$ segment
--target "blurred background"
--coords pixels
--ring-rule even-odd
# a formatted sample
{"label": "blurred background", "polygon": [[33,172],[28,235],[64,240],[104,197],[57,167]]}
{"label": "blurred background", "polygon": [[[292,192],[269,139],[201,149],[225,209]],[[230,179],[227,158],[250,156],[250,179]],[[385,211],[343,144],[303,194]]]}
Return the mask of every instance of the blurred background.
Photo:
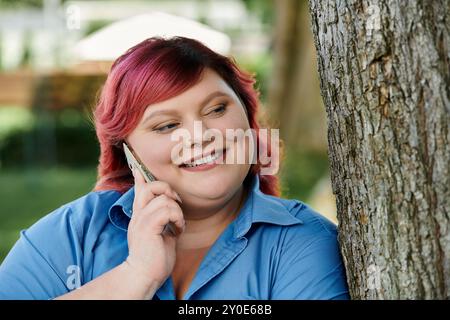
{"label": "blurred background", "polygon": [[320,95],[313,40],[309,25],[307,0],[206,0],[126,1],[0,0],[0,263],[18,238],[19,232],[58,207],[91,191],[95,183],[99,150],[94,128],[89,119],[97,94],[103,83],[113,59],[139,39],[144,39],[156,33],[177,33],[175,26],[205,39],[209,45],[224,54],[233,56],[242,69],[255,73],[263,109],[274,128],[279,128],[284,143],[285,159],[280,172],[282,183],[283,197],[302,200],[335,222],[335,206],[329,180],[326,133],[326,116]]}

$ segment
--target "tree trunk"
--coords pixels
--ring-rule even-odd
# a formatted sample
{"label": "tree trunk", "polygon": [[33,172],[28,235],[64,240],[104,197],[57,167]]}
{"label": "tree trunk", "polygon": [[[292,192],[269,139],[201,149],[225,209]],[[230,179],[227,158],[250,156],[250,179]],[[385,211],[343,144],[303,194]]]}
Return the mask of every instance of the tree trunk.
{"label": "tree trunk", "polygon": [[317,53],[322,95],[328,116],[328,139],[333,191],[336,196],[340,235],[339,239],[346,267],[351,296],[357,299],[444,299],[450,297],[450,100],[449,96],[450,76],[450,16],[450,0],[425,1],[351,0],[332,1],[310,0],[310,10]]}

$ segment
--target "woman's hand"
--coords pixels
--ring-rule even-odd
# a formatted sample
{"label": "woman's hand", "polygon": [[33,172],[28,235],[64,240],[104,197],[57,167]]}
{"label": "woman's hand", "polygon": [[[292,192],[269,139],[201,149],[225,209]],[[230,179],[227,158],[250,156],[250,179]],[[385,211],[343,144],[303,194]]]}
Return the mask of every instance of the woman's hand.
{"label": "woman's hand", "polygon": [[[123,263],[77,289],[56,298],[59,299],[151,299],[159,288],[171,273],[175,263],[175,248],[178,235],[184,231],[185,221],[181,209],[174,199],[181,201],[178,196],[167,183],[159,181],[147,183],[138,170],[134,170],[135,182],[135,194],[132,217],[128,227],[128,236],[129,256]],[[173,221],[175,228],[175,236],[164,226]]]}
{"label": "woman's hand", "polygon": [[[158,181],[147,183],[138,169],[134,169],[133,173],[135,180],[135,193],[132,217],[128,227],[128,240],[129,254],[126,263],[130,271],[140,275],[143,280],[162,285],[166,279],[170,276],[175,265],[176,253],[175,249],[178,236],[184,231],[185,223],[183,213],[176,200],[181,201],[178,195],[166,182]],[[165,227],[169,222],[173,223],[175,234]]]}

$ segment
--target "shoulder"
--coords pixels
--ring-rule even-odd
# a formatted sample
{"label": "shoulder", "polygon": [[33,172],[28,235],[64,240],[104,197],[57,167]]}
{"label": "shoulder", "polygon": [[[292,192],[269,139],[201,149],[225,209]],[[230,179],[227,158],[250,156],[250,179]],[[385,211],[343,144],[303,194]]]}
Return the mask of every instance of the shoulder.
{"label": "shoulder", "polygon": [[338,251],[338,233],[337,226],[331,221],[300,200],[294,199],[286,199],[265,194],[256,198],[261,202],[253,207],[254,222],[266,222],[261,230],[267,240],[276,239],[277,246],[283,253],[294,251],[301,254],[306,249],[311,246],[321,244],[322,251]]}
{"label": "shoulder", "polygon": [[296,200],[291,200],[296,204],[291,208],[290,213],[294,216],[302,221],[302,224],[293,226],[286,231],[286,237],[284,245],[296,248],[301,248],[306,251],[310,247],[320,248],[323,252],[323,254],[328,256],[332,255],[338,255],[340,250],[338,240],[338,232],[337,225],[315,210],[303,202]]}
{"label": "shoulder", "polygon": [[278,201],[284,205],[288,213],[302,222],[284,227],[280,239],[276,281],[272,291],[273,298],[280,299],[348,299],[348,292],[345,271],[338,241],[338,231],[336,225],[325,217],[304,203],[298,200],[279,199]]}
{"label": "shoulder", "polygon": [[29,230],[39,228],[53,227],[63,223],[68,223],[78,229],[83,229],[84,225],[92,220],[107,217],[108,210],[112,205],[120,196],[118,192],[111,190],[106,191],[96,191],[90,192],[72,201],[62,205],[46,215],[29,228]]}
{"label": "shoulder", "polygon": [[[286,257],[286,259],[295,259],[296,263],[313,265],[320,264],[324,265],[324,259],[333,264],[339,264],[341,261],[337,226],[331,221],[300,200],[294,199],[286,199],[270,196],[271,201],[279,202],[280,206],[273,206],[278,208],[276,213],[282,213],[282,215],[289,215],[291,219],[283,219],[288,223],[276,226],[277,241],[277,245],[280,257]],[[269,227],[273,230],[273,227]]]}
{"label": "shoulder", "polygon": [[[286,234],[283,245],[285,252],[292,250],[306,254],[313,248],[320,249],[323,257],[334,255],[338,256],[339,254],[338,232],[337,225],[318,212],[313,209],[305,203],[298,200],[288,200],[290,203],[289,213],[303,222],[300,224],[290,226],[285,230]],[[320,256],[319,252],[315,252],[316,256]]]}
{"label": "shoulder", "polygon": [[86,233],[90,230],[99,230],[96,226],[105,224],[109,218],[108,211],[111,206],[121,195],[117,192],[112,190],[110,191],[94,191],[63,205],[44,216],[27,229],[22,231],[22,236],[24,236],[38,248],[49,248],[53,246],[57,246],[61,247],[64,242],[69,243],[80,242],[86,238]]}
{"label": "shoulder", "polygon": [[302,238],[308,238],[327,237],[336,238],[337,234],[337,225],[305,203],[296,199],[286,199],[267,195],[268,198],[275,202],[281,204],[289,215],[299,220],[301,223],[290,225],[284,228],[286,233],[294,235],[297,235]]}
{"label": "shoulder", "polygon": [[311,207],[304,203],[299,200],[288,200],[294,203],[290,212],[294,216],[302,220],[303,224],[303,232],[309,234],[319,234],[325,236],[330,236],[335,237],[337,234],[337,225],[325,217],[325,216],[311,208]]}
{"label": "shoulder", "polygon": [[95,242],[102,230],[101,225],[107,223],[108,215],[108,210],[119,194],[115,192],[91,192],[56,209],[39,220],[26,230],[22,230],[19,238],[0,266],[0,298],[29,299],[46,299],[58,296],[67,292],[71,284],[67,282],[69,278],[67,274],[75,270],[77,279],[88,279],[89,275],[85,273],[84,266],[87,260],[85,253],[92,252],[85,247]]}

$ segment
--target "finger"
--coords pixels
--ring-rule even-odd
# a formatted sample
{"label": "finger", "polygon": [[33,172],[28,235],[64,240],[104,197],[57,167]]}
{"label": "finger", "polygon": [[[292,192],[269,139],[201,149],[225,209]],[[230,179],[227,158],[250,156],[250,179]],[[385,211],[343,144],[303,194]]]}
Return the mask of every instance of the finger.
{"label": "finger", "polygon": [[135,182],[135,188],[139,190],[146,182],[145,179],[140,171],[134,165],[132,171]]}
{"label": "finger", "polygon": [[152,216],[152,220],[154,219],[153,225],[155,226],[154,231],[158,234],[162,234],[165,230],[167,224],[169,232],[171,227],[175,226],[176,231],[172,234],[176,236],[184,231],[185,221],[183,214],[181,209],[177,209],[172,207],[163,207]]}
{"label": "finger", "polygon": [[158,210],[164,207],[172,207],[176,209],[181,209],[174,199],[171,198],[164,194],[162,195],[157,196],[140,210],[140,215],[145,215],[146,212],[150,213]]}
{"label": "finger", "polygon": [[174,208],[170,208],[171,215],[170,216],[170,222],[174,224],[181,232],[184,230],[185,226],[185,221],[183,213],[181,210],[181,209]]}
{"label": "finger", "polygon": [[134,192],[133,209],[136,213],[137,209],[139,209],[143,207],[142,203],[144,202],[141,200],[140,199],[147,193],[142,191],[143,190],[146,183],[144,178],[137,168],[133,167],[132,171],[135,183]]}
{"label": "finger", "polygon": [[160,195],[165,195],[170,198],[181,203],[181,200],[176,192],[172,189],[168,183],[161,181],[155,181],[148,183],[144,184],[141,188],[138,195],[135,195],[136,199],[136,204],[138,208],[142,208],[145,206],[157,196]]}
{"label": "finger", "polygon": [[181,229],[171,222],[169,222],[165,227],[163,231],[163,234],[167,234],[171,236],[178,237],[184,230],[184,228]]}

